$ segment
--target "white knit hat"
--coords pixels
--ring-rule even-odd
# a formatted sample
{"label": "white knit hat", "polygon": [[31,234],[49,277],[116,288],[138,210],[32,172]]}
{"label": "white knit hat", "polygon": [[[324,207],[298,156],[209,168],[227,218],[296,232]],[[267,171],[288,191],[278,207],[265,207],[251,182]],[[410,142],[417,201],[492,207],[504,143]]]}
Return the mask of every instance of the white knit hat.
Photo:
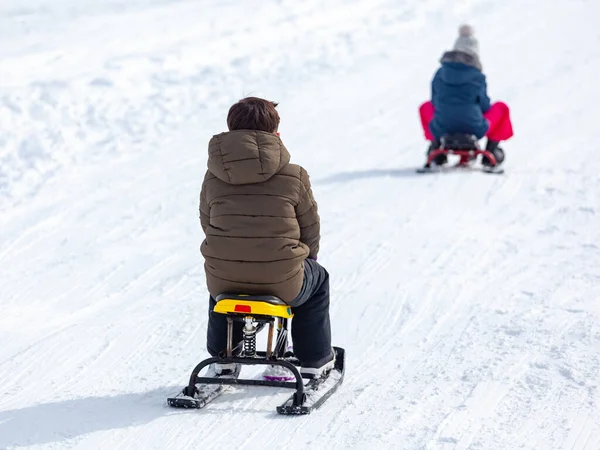
{"label": "white knit hat", "polygon": [[459,26],[459,36],[456,40],[454,45],[453,50],[463,52],[471,55],[479,58],[479,47],[478,40],[474,36],[474,32],[473,27],[467,24]]}

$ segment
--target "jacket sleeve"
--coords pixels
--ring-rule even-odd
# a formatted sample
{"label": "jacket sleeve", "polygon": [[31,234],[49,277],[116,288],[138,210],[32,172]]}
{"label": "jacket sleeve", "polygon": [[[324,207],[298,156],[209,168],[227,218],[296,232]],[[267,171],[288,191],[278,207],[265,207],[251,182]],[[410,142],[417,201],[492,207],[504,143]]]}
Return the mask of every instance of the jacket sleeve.
{"label": "jacket sleeve", "polygon": [[201,226],[205,234],[210,222],[210,208],[206,198],[206,189],[204,184],[203,184],[200,195],[200,205],[199,210]]}
{"label": "jacket sleeve", "polygon": [[438,69],[435,74],[431,82],[431,101],[435,109],[436,106],[437,98],[436,86],[438,83],[439,73],[439,69]]}
{"label": "jacket sleeve", "polygon": [[491,102],[489,97],[487,93],[487,84],[485,75],[482,74],[482,78],[481,91],[478,99],[479,103],[480,106],[483,113],[487,112],[490,108],[491,106]]}
{"label": "jacket sleeve", "polygon": [[318,207],[313,195],[308,173],[301,167],[300,174],[301,188],[299,202],[295,209],[296,215],[300,228],[301,235],[300,240],[309,247],[310,251],[309,258],[316,259],[319,250],[320,240],[320,218],[318,212]]}

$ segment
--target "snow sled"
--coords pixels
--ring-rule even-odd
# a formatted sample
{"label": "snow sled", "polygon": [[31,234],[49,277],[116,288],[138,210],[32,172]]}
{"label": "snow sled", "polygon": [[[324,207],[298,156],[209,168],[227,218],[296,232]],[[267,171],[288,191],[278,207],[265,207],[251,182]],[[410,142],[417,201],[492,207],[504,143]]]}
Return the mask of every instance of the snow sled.
{"label": "snow sled", "polygon": [[[440,140],[440,147],[429,152],[426,164],[421,168],[417,169],[417,173],[426,173],[443,171],[443,165],[438,165],[434,162],[440,158],[449,155],[456,155],[460,157],[459,161],[454,165],[444,169],[474,169],[472,165],[479,155],[487,159],[487,164],[481,166],[481,170],[486,173],[500,174],[504,172],[493,153],[480,147],[477,139],[474,135],[460,134],[444,135]],[[502,151],[499,147],[497,151]]]}
{"label": "snow sled", "polygon": [[[179,408],[203,408],[210,402],[225,392],[227,387],[232,385],[253,386],[266,386],[296,390],[287,401],[275,409],[279,414],[290,415],[300,415],[307,414],[320,406],[333,394],[343,381],[345,368],[345,350],[335,346],[335,366],[318,378],[308,378],[306,385],[298,368],[300,363],[293,353],[288,350],[288,326],[293,316],[291,308],[280,299],[274,296],[256,296],[223,294],[217,297],[214,312],[227,315],[227,348],[225,354],[203,360],[193,369],[188,384],[177,396],[166,399],[169,406]],[[240,368],[245,365],[279,366],[289,370],[294,377],[294,381],[283,381],[271,379],[239,379]],[[235,363],[238,369],[227,375],[200,376],[200,371],[214,363],[227,364]],[[268,325],[267,346],[266,351],[256,351],[256,335]],[[243,322],[243,340],[233,349],[233,330],[234,322]]]}

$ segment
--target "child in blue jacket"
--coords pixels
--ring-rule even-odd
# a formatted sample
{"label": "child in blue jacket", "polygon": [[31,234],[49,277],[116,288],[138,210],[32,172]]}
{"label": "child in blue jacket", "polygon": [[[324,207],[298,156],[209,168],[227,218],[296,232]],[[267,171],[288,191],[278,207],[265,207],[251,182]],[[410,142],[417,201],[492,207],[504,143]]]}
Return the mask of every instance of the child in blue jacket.
{"label": "child in blue jacket", "polygon": [[[499,147],[499,142],[509,139],[513,134],[509,108],[505,103],[499,102],[492,104],[488,95],[486,77],[483,73],[479,55],[479,44],[473,33],[473,28],[469,25],[462,25],[459,29],[459,35],[452,50],[444,53],[440,61],[442,65],[436,72],[431,84],[431,101],[422,104],[420,108],[421,121],[426,139],[431,140],[429,152],[439,147],[441,137],[447,134],[463,133],[480,139],[487,135],[486,150],[492,152],[500,164],[505,154]],[[444,154],[436,163],[441,165],[447,161]],[[486,157],[481,163],[490,165]]]}

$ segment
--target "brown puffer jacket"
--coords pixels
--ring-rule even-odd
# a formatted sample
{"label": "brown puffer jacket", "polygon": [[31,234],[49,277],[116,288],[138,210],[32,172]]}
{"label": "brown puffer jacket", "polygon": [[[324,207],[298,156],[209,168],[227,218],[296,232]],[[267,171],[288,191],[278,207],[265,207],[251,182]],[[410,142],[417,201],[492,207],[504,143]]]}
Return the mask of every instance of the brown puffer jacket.
{"label": "brown puffer jacket", "polygon": [[307,172],[300,166],[289,163],[290,155],[278,136],[267,132],[247,130],[238,130],[214,135],[209,144],[208,170],[204,180],[200,197],[200,221],[206,237],[200,249],[204,257],[208,289],[213,297],[223,293],[268,294],[277,296],[287,302],[291,302],[301,290],[304,276],[304,260],[308,257],[316,258],[319,249],[320,225],[316,202],[313,197]]}

